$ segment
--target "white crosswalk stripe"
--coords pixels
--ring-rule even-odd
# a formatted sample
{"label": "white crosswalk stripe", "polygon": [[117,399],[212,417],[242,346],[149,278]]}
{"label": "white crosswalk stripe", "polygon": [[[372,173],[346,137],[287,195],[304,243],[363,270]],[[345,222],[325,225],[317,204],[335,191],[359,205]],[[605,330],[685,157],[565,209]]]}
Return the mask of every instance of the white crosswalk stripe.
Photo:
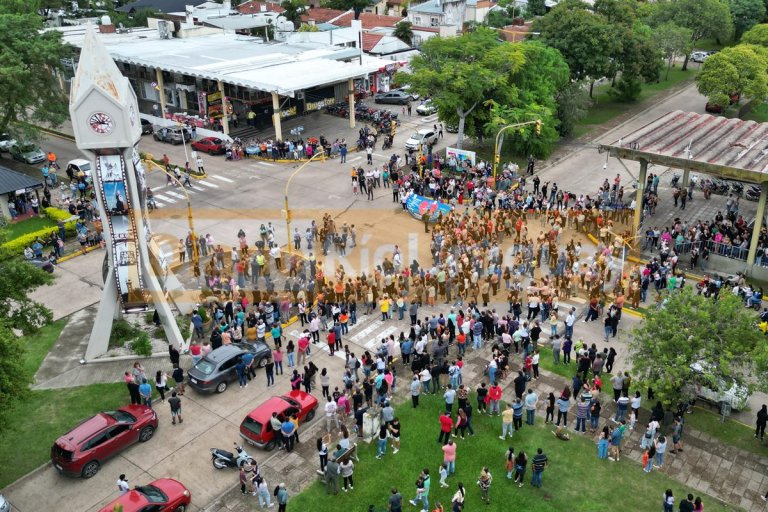
{"label": "white crosswalk stripe", "polygon": [[182,194],[180,194],[176,192],[170,191],[166,191],[165,193],[169,195],[178,199],[181,199],[186,200],[186,196]]}
{"label": "white crosswalk stripe", "polygon": [[214,188],[219,188],[219,185],[214,184],[204,180],[200,180],[198,183],[201,185],[205,187]]}
{"label": "white crosswalk stripe", "polygon": [[162,189],[166,188],[167,185],[163,185],[161,186],[153,187],[150,189],[154,192],[155,192]]}
{"label": "white crosswalk stripe", "polygon": [[234,180],[221,176],[217,175],[211,175],[211,179],[212,178],[229,183],[234,183]]}
{"label": "white crosswalk stripe", "polygon": [[160,194],[155,194],[154,196],[156,200],[159,200],[170,203],[174,203],[177,201],[174,199],[172,199],[164,195]]}

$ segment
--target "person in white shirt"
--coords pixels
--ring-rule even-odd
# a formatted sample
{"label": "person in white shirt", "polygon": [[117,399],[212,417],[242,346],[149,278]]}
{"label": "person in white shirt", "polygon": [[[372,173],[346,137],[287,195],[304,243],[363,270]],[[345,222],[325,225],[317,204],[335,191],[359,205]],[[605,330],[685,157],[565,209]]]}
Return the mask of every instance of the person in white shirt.
{"label": "person in white shirt", "polygon": [[130,489],[127,479],[125,474],[121,474],[118,479],[116,483],[121,497],[122,496],[128,493]]}
{"label": "person in white shirt", "polygon": [[332,397],[327,397],[327,402],[324,407],[326,420],[326,428],[327,432],[332,432],[332,425],[335,424],[335,428],[338,429],[340,428],[339,422],[337,416],[337,405],[332,399]]}
{"label": "person in white shirt", "polygon": [[572,306],[571,310],[566,318],[565,323],[565,337],[572,340],[573,334],[573,327],[576,321],[576,308]]}

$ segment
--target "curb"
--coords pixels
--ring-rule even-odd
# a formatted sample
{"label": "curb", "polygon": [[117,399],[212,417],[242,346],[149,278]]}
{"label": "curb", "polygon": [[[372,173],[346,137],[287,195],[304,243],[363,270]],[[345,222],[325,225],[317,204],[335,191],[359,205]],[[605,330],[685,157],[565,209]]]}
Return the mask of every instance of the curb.
{"label": "curb", "polygon": [[[83,251],[75,251],[59,258],[58,257],[57,263],[62,263],[83,255],[84,255]],[[97,245],[93,246],[87,247],[85,249],[85,254],[93,251],[97,249],[101,249],[101,247]]]}

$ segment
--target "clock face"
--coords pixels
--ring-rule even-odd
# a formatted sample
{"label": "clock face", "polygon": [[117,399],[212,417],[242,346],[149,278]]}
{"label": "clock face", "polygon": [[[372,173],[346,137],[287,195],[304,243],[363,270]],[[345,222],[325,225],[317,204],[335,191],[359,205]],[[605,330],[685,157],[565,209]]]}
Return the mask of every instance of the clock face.
{"label": "clock face", "polygon": [[130,106],[129,109],[129,119],[131,126],[134,126],[136,122],[136,112],[134,106]]}
{"label": "clock face", "polygon": [[107,134],[111,133],[114,127],[114,123],[112,119],[108,114],[101,112],[94,112],[89,118],[88,123],[92,131],[99,134]]}

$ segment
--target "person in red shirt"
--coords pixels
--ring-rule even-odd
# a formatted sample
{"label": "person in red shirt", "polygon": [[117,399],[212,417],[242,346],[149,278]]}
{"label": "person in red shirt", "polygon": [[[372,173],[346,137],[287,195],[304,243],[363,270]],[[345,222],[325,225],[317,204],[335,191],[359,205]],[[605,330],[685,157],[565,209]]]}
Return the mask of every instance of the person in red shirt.
{"label": "person in red shirt", "polygon": [[488,414],[493,416],[494,410],[497,416],[500,415],[499,402],[501,398],[502,392],[501,387],[497,384],[493,383],[489,389],[489,409]]}
{"label": "person in red shirt", "polygon": [[440,434],[438,438],[438,442],[442,442],[444,445],[448,443],[450,436],[451,431],[453,427],[453,421],[450,415],[445,411],[439,418],[441,429]]}
{"label": "person in red shirt", "polygon": [[335,334],[333,330],[330,330],[327,336],[327,341],[329,348],[331,357],[332,356],[333,356],[335,352],[335,348],[336,340]]}
{"label": "person in red shirt", "polygon": [[524,364],[524,370],[527,380],[531,380],[532,376],[532,358],[530,354],[530,353],[525,357]]}

